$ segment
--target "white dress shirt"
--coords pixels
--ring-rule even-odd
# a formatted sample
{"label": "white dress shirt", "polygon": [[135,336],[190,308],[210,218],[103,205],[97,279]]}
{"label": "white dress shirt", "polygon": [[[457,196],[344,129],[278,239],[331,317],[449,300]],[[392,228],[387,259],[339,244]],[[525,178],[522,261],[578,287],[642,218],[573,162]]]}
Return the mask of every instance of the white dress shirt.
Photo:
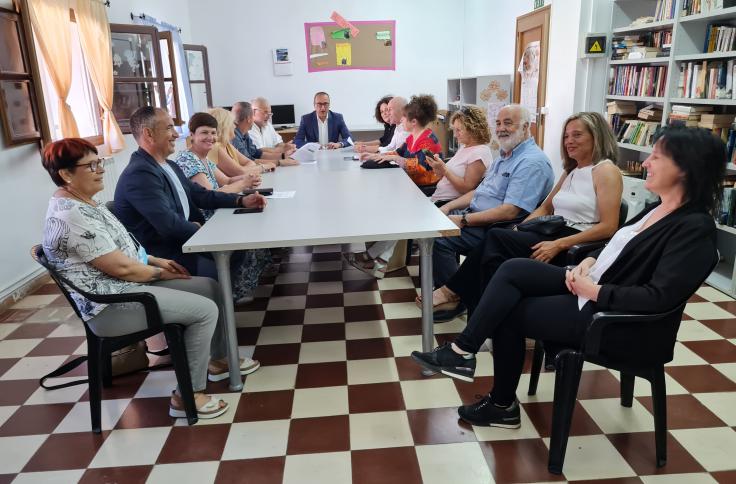
{"label": "white dress shirt", "polygon": [[384,153],[397,150],[399,148],[405,143],[410,133],[404,130],[403,123],[399,122],[396,126],[394,133],[391,140],[389,144],[384,147],[379,147],[379,152]]}
{"label": "white dress shirt", "polygon": [[282,138],[276,131],[270,122],[266,124],[262,129],[254,122],[248,134],[258,149],[267,148],[272,148],[284,142]]}
{"label": "white dress shirt", "polygon": [[317,114],[318,130],[318,141],[321,146],[326,146],[329,142],[328,126],[329,116],[329,112],[324,121],[320,120],[319,116]]}

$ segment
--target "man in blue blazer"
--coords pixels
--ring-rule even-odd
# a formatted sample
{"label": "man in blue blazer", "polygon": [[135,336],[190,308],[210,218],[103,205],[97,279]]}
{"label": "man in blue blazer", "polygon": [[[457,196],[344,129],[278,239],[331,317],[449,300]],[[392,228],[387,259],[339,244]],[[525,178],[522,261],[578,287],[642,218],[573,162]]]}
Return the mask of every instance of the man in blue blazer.
{"label": "man in blue blazer", "polygon": [[149,253],[162,257],[176,260],[192,274],[216,278],[214,262],[210,257],[194,254],[182,254],[182,245],[206,222],[199,208],[210,209],[234,207],[265,207],[266,199],[258,194],[243,196],[208,190],[189,180],[175,163],[166,159],[174,152],[174,144],[179,135],[169,114],[160,108],[144,107],[137,110],[130,118],[130,128],[140,148],[131,155],[129,163],[120,176],[115,191],[114,213]]}
{"label": "man in blue blazer", "polygon": [[294,142],[298,148],[309,142],[316,142],[331,149],[337,149],[351,145],[352,141],[351,135],[345,123],[342,115],[330,110],[330,99],[328,94],[324,92],[317,92],[314,97],[314,103],[315,111],[306,115],[302,116],[298,131],[295,137]]}

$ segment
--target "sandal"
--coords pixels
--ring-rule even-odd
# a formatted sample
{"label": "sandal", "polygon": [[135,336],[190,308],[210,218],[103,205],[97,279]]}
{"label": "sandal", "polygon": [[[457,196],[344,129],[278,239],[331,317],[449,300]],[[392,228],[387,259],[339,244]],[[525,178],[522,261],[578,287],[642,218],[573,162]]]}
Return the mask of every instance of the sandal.
{"label": "sandal", "polygon": [[[229,378],[229,369],[226,361],[223,367],[216,363],[211,362],[208,366],[208,380],[212,382],[222,381]],[[244,376],[254,372],[260,368],[260,363],[258,360],[254,360],[250,358],[240,358],[240,375]]]}
{"label": "sandal", "polygon": [[359,253],[346,253],[344,256],[348,263],[357,269],[376,278],[381,279],[385,277],[387,267],[388,263],[378,258],[372,259],[364,252]]}
{"label": "sandal", "polygon": [[[433,305],[432,310],[433,312],[442,311],[451,311],[455,310],[460,303],[460,299],[458,298],[453,300]],[[421,295],[417,295],[415,299],[415,303],[421,310],[422,306],[422,299]]]}
{"label": "sandal", "polygon": [[[218,400],[211,396],[210,395],[207,403],[197,408],[197,415],[199,419],[210,419],[215,418],[225,413],[229,407],[228,403],[223,400]],[[172,391],[172,397],[170,402],[169,415],[174,418],[186,418],[187,416],[181,400],[181,396]]]}

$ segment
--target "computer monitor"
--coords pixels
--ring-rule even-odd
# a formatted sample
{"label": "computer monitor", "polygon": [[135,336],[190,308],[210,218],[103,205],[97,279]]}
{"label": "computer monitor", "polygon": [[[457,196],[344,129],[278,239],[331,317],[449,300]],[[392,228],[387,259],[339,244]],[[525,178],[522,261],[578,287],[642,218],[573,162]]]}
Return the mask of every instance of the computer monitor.
{"label": "computer monitor", "polygon": [[273,114],[271,122],[275,126],[290,126],[296,124],[295,118],[295,114],[294,105],[271,105],[271,110]]}

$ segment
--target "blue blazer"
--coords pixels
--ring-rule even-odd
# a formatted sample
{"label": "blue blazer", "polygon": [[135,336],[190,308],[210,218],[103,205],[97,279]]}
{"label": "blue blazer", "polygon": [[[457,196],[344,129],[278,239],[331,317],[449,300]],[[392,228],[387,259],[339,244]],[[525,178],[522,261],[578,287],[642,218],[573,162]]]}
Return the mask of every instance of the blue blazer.
{"label": "blue blazer", "polygon": [[190,209],[189,218],[184,218],[184,212],[175,188],[166,174],[153,157],[140,147],[131,156],[129,163],[120,176],[115,191],[114,212],[117,217],[145,248],[149,254],[183,262],[182,246],[199,228],[193,222],[204,224],[205,220],[199,208],[210,209],[236,207],[238,195],[224,193],[206,189],[188,179],[175,163],[167,160],[168,165],[175,171],[185,191]]}
{"label": "blue blazer", "polygon": [[[297,134],[294,139],[295,146],[300,147],[309,142],[319,142],[319,132],[317,115],[314,111],[310,113],[302,116]],[[329,110],[328,119],[328,142],[341,142],[344,148],[349,144],[347,140],[351,135],[341,114]]]}

